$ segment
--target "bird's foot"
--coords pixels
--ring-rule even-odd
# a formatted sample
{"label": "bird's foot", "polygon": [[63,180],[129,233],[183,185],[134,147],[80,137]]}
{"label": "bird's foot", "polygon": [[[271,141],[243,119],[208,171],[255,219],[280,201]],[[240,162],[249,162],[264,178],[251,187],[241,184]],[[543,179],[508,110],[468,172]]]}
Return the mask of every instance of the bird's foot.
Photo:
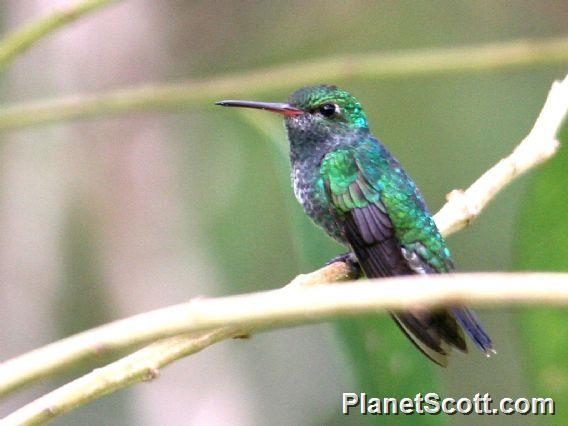
{"label": "bird's foot", "polygon": [[234,336],[232,337],[235,339],[249,339],[251,338],[251,334],[249,333],[245,333],[247,334],[242,334]]}
{"label": "bird's foot", "polygon": [[326,262],[325,266],[327,266],[337,262],[341,262],[346,264],[349,269],[349,274],[357,279],[362,276],[362,271],[358,260],[353,252],[348,252],[337,256]]}

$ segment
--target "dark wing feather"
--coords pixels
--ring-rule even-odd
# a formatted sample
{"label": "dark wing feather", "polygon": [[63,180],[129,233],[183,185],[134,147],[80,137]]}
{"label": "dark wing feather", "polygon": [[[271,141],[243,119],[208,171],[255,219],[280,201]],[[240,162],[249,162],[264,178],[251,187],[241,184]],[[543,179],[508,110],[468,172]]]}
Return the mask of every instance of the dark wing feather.
{"label": "dark wing feather", "polygon": [[401,254],[399,245],[395,237],[393,228],[389,218],[374,203],[367,206],[352,209],[344,216],[345,236],[357,256],[360,263],[367,276],[372,277],[382,277],[412,273]]}
{"label": "dark wing feather", "polygon": [[[366,276],[372,278],[437,272],[414,252],[405,251],[400,245],[395,234],[395,228],[380,197],[380,192],[369,183],[354,154],[347,151],[337,163],[356,176],[344,176],[337,172],[324,177],[325,188],[339,222],[343,223],[344,235],[354,252]],[[452,314],[446,309],[440,309],[435,311],[415,310],[393,313],[393,318],[401,329],[420,351],[436,363],[443,366],[447,365],[447,356],[451,346],[466,352],[466,344],[461,330]],[[329,179],[341,179],[350,185],[333,182]]]}

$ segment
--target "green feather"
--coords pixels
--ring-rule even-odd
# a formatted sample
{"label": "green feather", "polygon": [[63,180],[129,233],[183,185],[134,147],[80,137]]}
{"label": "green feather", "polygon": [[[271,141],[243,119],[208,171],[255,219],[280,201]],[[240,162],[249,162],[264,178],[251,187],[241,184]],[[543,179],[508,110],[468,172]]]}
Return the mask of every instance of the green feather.
{"label": "green feather", "polygon": [[415,252],[436,271],[446,271],[451,269],[450,253],[414,185],[401,169],[392,165],[372,141],[367,141],[357,147],[335,150],[325,156],[320,169],[322,180],[329,190],[331,198],[331,206],[339,217],[355,208],[363,208],[371,204],[376,204],[385,210],[393,225],[395,234],[402,247]]}

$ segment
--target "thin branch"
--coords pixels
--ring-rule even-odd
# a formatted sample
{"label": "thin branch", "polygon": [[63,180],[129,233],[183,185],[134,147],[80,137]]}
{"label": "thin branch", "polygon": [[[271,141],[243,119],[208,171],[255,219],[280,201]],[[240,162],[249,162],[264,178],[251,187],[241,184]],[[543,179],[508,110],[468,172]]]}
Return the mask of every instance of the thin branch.
{"label": "thin branch", "polygon": [[[232,328],[226,327],[199,334],[199,336],[178,336],[154,343],[116,362],[95,370],[91,373],[69,383],[37,400],[40,404],[30,405],[1,420],[2,425],[31,425],[44,423],[69,411],[79,405],[85,404],[95,399],[141,381],[151,380],[157,377],[159,373],[159,369],[178,359],[195,353],[217,342],[235,336]],[[69,398],[69,395],[81,395],[80,399]],[[109,378],[101,380],[102,376]],[[67,401],[63,405],[60,401]]]}
{"label": "thin branch", "polygon": [[[35,382],[40,379],[54,375],[86,360],[121,351],[147,343],[172,335],[168,333],[157,336],[144,324],[140,330],[132,330],[130,323],[124,323],[118,321],[63,339],[0,364],[0,396],[5,396],[22,387]],[[307,285],[318,283],[345,280],[353,278],[349,273],[349,268],[343,263],[333,264],[307,275],[301,275],[290,284],[298,285],[299,279]],[[144,333],[143,329],[148,329],[149,333]]]}
{"label": "thin branch", "polygon": [[229,96],[259,96],[281,90],[290,90],[308,84],[320,83],[324,74],[326,82],[334,82],[350,78],[371,78],[375,81],[380,80],[454,73],[491,71],[522,66],[566,63],[568,59],[568,36],[543,40],[521,40],[477,46],[420,50],[401,52],[338,56],[307,62],[277,66],[246,73],[231,74],[204,80],[193,80],[176,84],[154,85],[130,88],[102,94],[80,95],[56,99],[42,100],[0,108],[0,131],[16,129],[40,124],[121,114],[128,112],[173,109],[209,108],[213,101]]}
{"label": "thin branch", "polygon": [[113,3],[119,0],[86,0],[66,6],[58,8],[50,14],[26,25],[5,37],[0,42],[0,68],[4,67],[16,57],[31,48],[34,44],[68,23],[74,22],[81,17]]}
{"label": "thin branch", "polygon": [[460,230],[472,222],[495,196],[505,187],[523,173],[549,159],[555,154],[560,145],[557,135],[568,114],[568,75],[563,80],[554,82],[544,105],[531,131],[509,156],[501,160],[478,179],[466,190],[454,190],[447,195],[448,201],[435,216],[436,224],[443,233],[449,234]]}
{"label": "thin branch", "polygon": [[[125,348],[166,337],[199,331],[196,335],[165,340],[85,376],[29,404],[5,419],[23,424],[31,424],[48,419],[107,393],[148,377],[154,376],[158,368],[192,351],[201,349],[211,342],[252,331],[309,323],[343,316],[420,306],[429,307],[444,305],[538,304],[563,305],[568,303],[568,274],[541,273],[503,274],[448,274],[432,276],[407,276],[334,286],[317,285],[349,278],[349,268],[344,263],[335,263],[310,274],[299,276],[285,288],[268,292],[214,299],[196,299],[191,302],[143,314],[76,335],[17,358],[0,366],[0,393],[6,393],[23,385],[59,371],[67,365],[106,348]],[[568,82],[566,77],[563,82],[553,84],[545,105],[531,133],[508,158],[502,160],[463,193],[464,205],[469,207],[471,194],[488,194],[477,206],[481,210],[495,194],[521,173],[549,158],[558,147],[556,135],[567,113],[566,93]],[[461,208],[453,207],[454,214],[436,215],[437,224],[445,235],[457,231],[476,215],[467,210],[466,220]]]}
{"label": "thin branch", "polygon": [[[448,274],[377,279],[334,286],[322,285],[309,286],[301,285],[264,292],[212,299],[201,298],[182,304],[150,312],[114,323],[104,329],[105,334],[115,333],[115,340],[138,339],[154,340],[162,337],[209,330],[197,338],[179,337],[156,343],[105,367],[94,371],[36,400],[3,419],[8,424],[21,425],[36,424],[64,413],[82,404],[136,382],[155,377],[160,367],[180,357],[194,352],[223,339],[252,331],[273,329],[311,323],[348,316],[419,307],[429,308],[442,306],[467,304],[476,306],[507,305],[544,305],[559,306],[568,304],[568,273],[475,273],[471,274]],[[124,330],[131,330],[131,336],[124,335]]]}

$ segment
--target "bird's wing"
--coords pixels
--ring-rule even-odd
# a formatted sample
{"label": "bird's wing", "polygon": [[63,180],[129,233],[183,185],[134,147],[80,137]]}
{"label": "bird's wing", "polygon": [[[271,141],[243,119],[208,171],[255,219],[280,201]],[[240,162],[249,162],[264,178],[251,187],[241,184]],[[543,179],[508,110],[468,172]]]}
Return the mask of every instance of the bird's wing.
{"label": "bird's wing", "polygon": [[[429,241],[425,231],[413,232],[416,225],[410,226],[410,219],[405,217],[413,203],[422,203],[421,199],[403,199],[414,194],[412,181],[389,176],[386,180],[380,176],[387,170],[391,170],[393,164],[386,164],[372,148],[368,150],[354,149],[342,149],[331,152],[324,158],[321,169],[324,185],[333,213],[342,225],[344,235],[354,251],[365,274],[370,278],[436,272],[446,269],[446,264],[436,255],[425,249]],[[448,344],[465,352],[466,346],[462,333],[453,316],[445,309],[435,311],[415,310],[393,314],[394,319],[409,338],[425,355],[440,365],[447,365]],[[388,201],[387,195],[404,198]],[[424,205],[415,205],[416,215]],[[392,187],[392,185],[410,185],[410,187]],[[428,225],[426,218],[424,226]]]}
{"label": "bird's wing", "polygon": [[363,165],[354,149],[341,149],[329,153],[324,159],[321,170],[327,194],[334,214],[342,224],[344,235],[354,250],[367,276],[372,277],[383,277],[395,275],[412,273],[402,254],[396,238],[394,225],[381,198],[381,193],[378,182],[374,182],[363,167],[369,168],[369,165]]}
{"label": "bird's wing", "polygon": [[[407,273],[426,273],[447,272],[454,270],[450,254],[414,183],[394,159],[381,153],[371,141],[356,148],[340,149],[329,153],[322,162],[321,172],[333,212],[338,215],[345,226],[345,236],[355,250],[358,246],[362,252],[371,250],[375,252],[370,265],[368,275],[375,276],[386,276]],[[380,242],[379,247],[373,247]]]}

